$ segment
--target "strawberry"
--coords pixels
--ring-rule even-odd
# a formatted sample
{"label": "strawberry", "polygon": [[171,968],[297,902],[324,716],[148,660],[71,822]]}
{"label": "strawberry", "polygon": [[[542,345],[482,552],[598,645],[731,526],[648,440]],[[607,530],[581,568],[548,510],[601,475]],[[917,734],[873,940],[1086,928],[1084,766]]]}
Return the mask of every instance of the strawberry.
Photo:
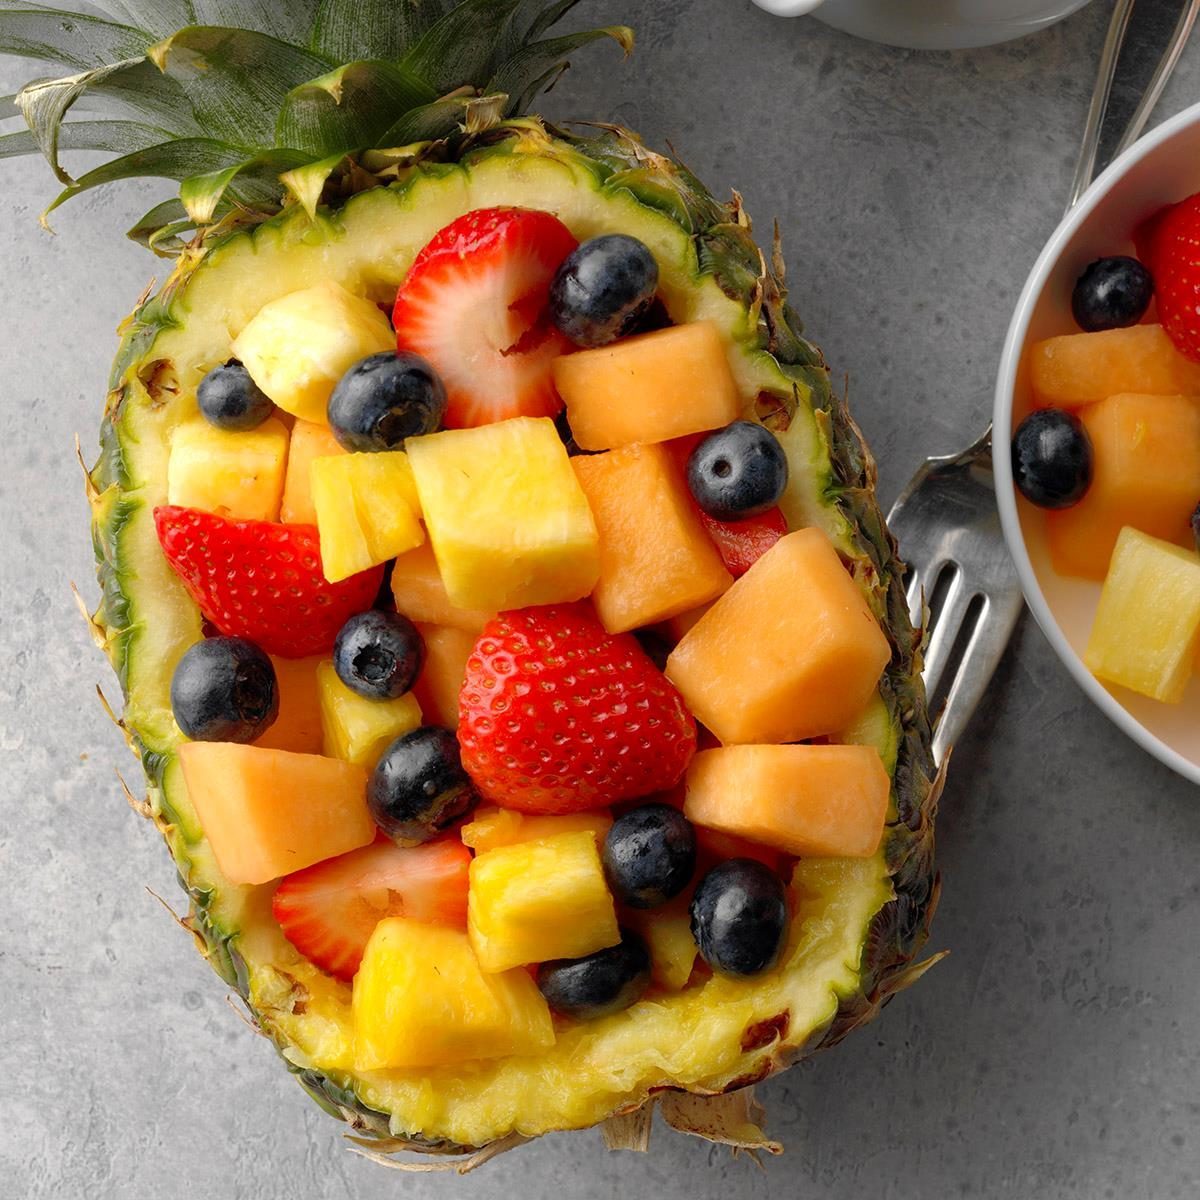
{"label": "strawberry", "polygon": [[382,836],[373,844],[325,861],[283,878],[272,900],[273,915],[292,945],[320,968],[341,979],[350,980],[356,972],[369,939],[377,923],[386,917],[403,915],[418,921],[466,928],[470,851],[455,837],[404,849]]}
{"label": "strawberry", "polygon": [[445,427],[460,428],[486,424],[517,416],[554,416],[562,407],[551,376],[551,362],[571,347],[569,341],[551,325],[547,314],[550,286],[557,268],[579,244],[564,224],[548,212],[515,208],[492,208],[469,212],[441,230],[418,255],[399,290],[392,315],[399,350],[420,353],[435,367],[448,392]]}
{"label": "strawberry", "polygon": [[[736,578],[746,573],[754,563],[760,557],[789,531],[782,511],[777,507],[756,517],[734,522],[719,521],[703,511],[692,499],[693,508],[717,549],[727,570]],[[708,435],[697,434],[675,439],[667,444],[686,484],[688,459],[695,448]]]}
{"label": "strawberry", "polygon": [[495,804],[527,812],[558,814],[592,809],[668,789],[680,781],[696,748],[696,724],[675,688],[658,671],[632,635],[609,635],[587,605],[564,605],[503,612],[485,626],[469,659],[460,698],[459,736],[463,764],[483,796]]}
{"label": "strawberry", "polygon": [[176,506],[161,506],[153,511],[157,533],[165,556],[204,615],[222,634],[247,638],[267,652],[292,659],[329,651],[347,618],[372,607],[383,579],[383,566],[359,573],[333,585],[325,580],[322,569],[317,527],[256,521],[234,521],[204,511]]}
{"label": "strawberry", "polygon": [[1148,265],[1154,276],[1159,319],[1177,349],[1190,360],[1200,362],[1200,192],[1166,210],[1148,228]]}

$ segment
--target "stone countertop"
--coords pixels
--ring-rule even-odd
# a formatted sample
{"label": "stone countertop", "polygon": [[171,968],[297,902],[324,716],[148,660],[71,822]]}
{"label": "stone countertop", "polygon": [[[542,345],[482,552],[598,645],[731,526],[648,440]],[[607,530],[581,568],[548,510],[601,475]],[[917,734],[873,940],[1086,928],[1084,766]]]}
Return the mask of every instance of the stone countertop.
{"label": "stone countertop", "polygon": [[[409,1196],[594,1200],[617,1195],[865,1198],[1193,1198],[1200,1192],[1200,970],[1193,933],[1200,908],[1200,795],[1118,734],[1085,700],[1031,622],[1024,622],[984,704],[984,718],[959,748],[941,811],[939,853],[946,888],[930,946],[952,956],[848,1043],[760,1087],[772,1132],[789,1150],[762,1170],[659,1128],[649,1157],[605,1153],[597,1133],[551,1136],[466,1179],[394,1175],[345,1152],[339,1127],[309,1102],[227,1004],[224,990],[146,888],[175,899],[174,876],[158,839],[125,806],[112,767],[138,773],[91,693],[95,681],[116,692],[70,602],[70,580],[93,592],[85,508],[70,439],[79,430],[89,457],[116,325],[156,267],[152,258],[119,235],[148,205],[144,184],[90,194],[56,213],[53,239],[35,224],[54,182],[39,162],[0,162],[0,250],[8,433],[0,442],[4,572],[0,572],[0,742],[6,755],[0,861],[1,1192],[26,1198],[315,1198]],[[1094,5],[1052,31],[1006,47],[964,54],[916,54],[856,42],[810,21],[780,22],[737,0],[597,0],[584,15],[636,23],[641,45],[627,64],[611,48],[584,53],[545,106],[549,114],[620,121],[675,149],[719,194],[737,185],[764,232],[777,214],[785,231],[794,301],[839,376],[846,372],[856,414],[881,462],[881,495],[888,502],[924,455],[959,449],[985,424],[1006,321],[1028,269],[1062,211],[1108,8]],[[1200,95],[1200,45],[1192,46],[1160,108],[1165,117]],[[0,65],[0,94],[22,78],[9,61]]]}

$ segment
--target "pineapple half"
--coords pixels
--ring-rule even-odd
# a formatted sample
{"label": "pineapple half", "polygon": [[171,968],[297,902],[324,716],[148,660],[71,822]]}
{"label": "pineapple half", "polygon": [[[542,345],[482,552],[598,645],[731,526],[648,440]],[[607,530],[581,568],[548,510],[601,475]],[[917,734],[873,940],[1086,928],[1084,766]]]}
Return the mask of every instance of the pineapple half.
{"label": "pineapple half", "polygon": [[[548,1131],[605,1123],[611,1142],[642,1144],[655,1103],[673,1125],[738,1145],[765,1145],[744,1090],[726,1112],[710,1100],[760,1081],[863,1024],[924,968],[914,963],[937,900],[932,837],[938,789],[920,672],[920,637],[910,623],[896,550],[875,500],[873,460],[785,298],[782,256],[760,251],[739,200],[719,204],[684,167],[615,127],[575,137],[520,114],[530,99],[558,76],[573,48],[606,35],[630,47],[624,27],[544,37],[575,0],[326,0],[259,6],[209,0],[199,27],[190,1],[122,0],[119,18],[0,8],[0,50],[66,64],[70,76],[31,83],[15,99],[30,129],[0,135],[0,155],[43,150],[66,187],[54,204],[107,181],[150,173],[181,181],[180,196],[156,206],[130,234],[179,259],[170,279],[126,321],[101,427],[101,458],[88,479],[102,599],[91,621],[126,697],[122,725],[147,774],[149,811],[165,839],[191,903],[186,923],[212,967],[240,996],[306,1091],[380,1149],[486,1154]],[[183,785],[168,691],[174,663],[203,634],[200,615],[160,553],[151,512],[166,499],[169,436],[195,412],[195,387],[264,303],[328,280],[359,294],[389,302],[420,247],[462,212],[496,204],[551,210],[581,239],[617,230],[645,241],[660,264],[662,298],[674,322],[708,319],[719,328],[750,417],[770,425],[788,451],[792,478],[782,505],[791,527],[818,525],[832,537],[889,637],[893,653],[876,701],[846,738],[877,744],[894,781],[883,848],[870,860],[804,860],[791,882],[797,914],[783,965],[753,980],[714,979],[603,1019],[566,1026],[550,1051],[450,1068],[356,1073],[351,1065],[350,990],[297,956],[270,916],[270,887],[233,886],[222,878]],[[116,157],[72,180],[57,156],[67,148],[106,149]],[[75,102],[94,115],[64,121]],[[253,30],[233,27],[246,17],[265,22]]]}

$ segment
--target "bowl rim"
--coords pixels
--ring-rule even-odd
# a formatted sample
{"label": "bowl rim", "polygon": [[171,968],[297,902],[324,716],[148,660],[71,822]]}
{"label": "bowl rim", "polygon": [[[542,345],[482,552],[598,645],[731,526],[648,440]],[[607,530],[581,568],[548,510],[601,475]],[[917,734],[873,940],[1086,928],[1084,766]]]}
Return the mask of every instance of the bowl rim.
{"label": "bowl rim", "polygon": [[993,408],[993,463],[997,501],[1004,536],[1018,573],[1028,607],[1058,657],[1094,705],[1137,744],[1182,777],[1200,785],[1200,764],[1185,758],[1142,724],[1093,676],[1065,636],[1044,595],[1036,575],[1022,533],[1011,466],[1010,443],[1016,379],[1034,309],[1066,245],[1119,179],[1183,130],[1200,123],[1200,103],[1192,105],[1147,132],[1097,178],[1048,239],[1029,274],[1011,318],[999,366]]}

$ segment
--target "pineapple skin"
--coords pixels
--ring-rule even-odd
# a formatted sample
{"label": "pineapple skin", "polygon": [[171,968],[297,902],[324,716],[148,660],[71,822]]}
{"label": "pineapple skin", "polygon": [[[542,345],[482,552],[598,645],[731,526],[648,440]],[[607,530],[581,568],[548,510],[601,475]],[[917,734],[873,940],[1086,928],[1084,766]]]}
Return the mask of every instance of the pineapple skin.
{"label": "pineapple skin", "polygon": [[[176,862],[191,904],[187,923],[212,968],[251,1005],[259,1024],[282,1052],[291,1049],[292,995],[300,996],[305,971],[274,972],[275,988],[251,987],[258,945],[248,931],[264,902],[255,889],[228,887],[219,877],[181,784],[166,690],[177,657],[200,636],[200,619],[168,567],[147,550],[154,543],[150,514],[165,476],[165,430],[161,399],[176,382],[189,397],[204,363],[192,362],[186,379],[171,356],[173,330],[212,298],[205,290],[210,271],[242,244],[268,249],[276,241],[298,246],[359,221],[377,220],[385,204],[407,205],[416,184],[436,182],[445,190],[446,208],[428,213],[429,235],[464,208],[455,195],[488,170],[506,172],[513,185],[496,202],[519,202],[521,179],[529,175],[528,205],[538,205],[541,185],[557,177],[611,210],[614,227],[659,235],[664,217],[694,253],[694,284],[706,318],[715,307],[737,346],[733,365],[743,392],[761,397],[747,412],[775,429],[792,462],[792,482],[781,504],[792,528],[815,523],[826,530],[852,569],[891,642],[892,657],[879,690],[895,760],[891,808],[882,856],[888,884],[861,930],[855,985],[837,990],[832,1009],[810,1026],[775,1029],[714,1075],[686,1086],[708,1095],[747,1086],[838,1040],[876,1015],[887,999],[923,973],[913,959],[926,940],[940,887],[933,859],[933,825],[940,785],[930,752],[930,728],[920,676],[920,633],[911,627],[895,548],[874,496],[875,467],[844,402],[833,394],[820,352],[802,337],[794,312],[786,304],[780,256],[767,268],[739,203],[720,205],[680,164],[648,150],[626,131],[609,130],[589,139],[574,139],[528,119],[503,123],[469,145],[442,151],[461,160],[416,166],[398,184],[354,196],[337,214],[318,215],[314,228],[296,211],[184,254],[173,277],[127,321],[101,430],[102,457],[88,480],[102,601],[91,622],[97,641],[112,660],[127,699],[123,726],[145,769],[152,812]],[[390,1147],[449,1153],[506,1137],[512,1125],[486,1132],[404,1129],[346,1069],[304,1067],[289,1057],[286,1064],[322,1108]],[[625,1098],[606,1111],[578,1108],[562,1124],[585,1125],[648,1101],[645,1094]],[[689,304],[688,296],[668,279],[663,287],[668,306]],[[312,1038],[325,1036],[318,1005],[313,1006]]]}

